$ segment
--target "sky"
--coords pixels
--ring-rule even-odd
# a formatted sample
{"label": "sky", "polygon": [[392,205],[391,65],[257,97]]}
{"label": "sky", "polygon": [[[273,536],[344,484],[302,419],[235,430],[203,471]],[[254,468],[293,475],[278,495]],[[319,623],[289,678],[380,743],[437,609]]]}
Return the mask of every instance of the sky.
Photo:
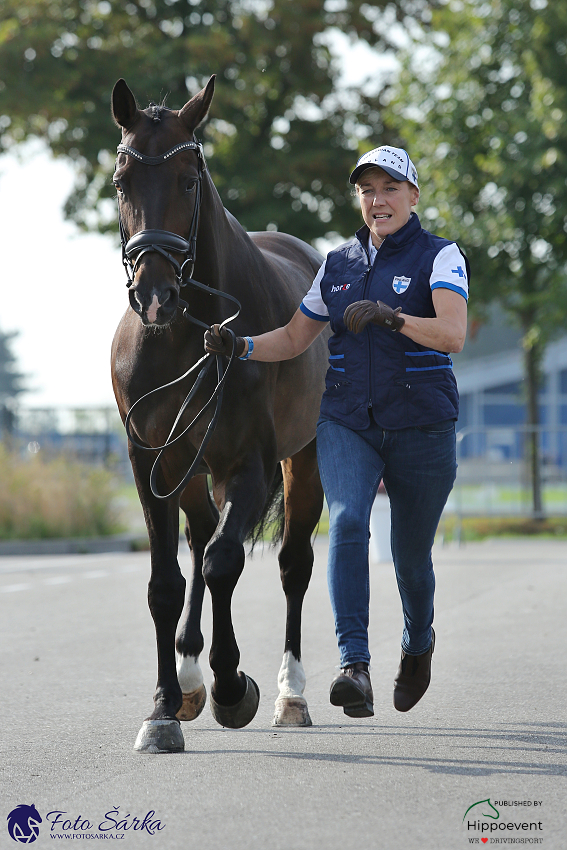
{"label": "sky", "polygon": [[19,398],[25,407],[106,406],[115,404],[110,379],[110,348],[115,329],[128,304],[124,273],[119,251],[110,238],[95,234],[80,234],[75,225],[64,221],[62,208],[74,182],[73,169],[65,161],[53,159],[41,143],[34,141],[21,146],[18,156],[9,153],[0,157],[0,329],[19,332],[11,347],[30,391]]}
{"label": "sky", "polygon": [[[55,160],[37,139],[18,147],[17,151],[0,156],[0,328],[4,331],[18,331],[11,345],[20,369],[25,374],[28,391],[19,398],[24,407],[59,407],[114,406],[109,364],[111,342],[118,323],[128,304],[125,276],[118,247],[109,236],[81,233],[75,225],[63,219],[63,206],[75,181],[71,164],[62,159]],[[335,32],[332,47],[342,56],[343,84],[356,85],[364,78],[382,73],[393,64],[363,44],[352,46],[345,35]]]}

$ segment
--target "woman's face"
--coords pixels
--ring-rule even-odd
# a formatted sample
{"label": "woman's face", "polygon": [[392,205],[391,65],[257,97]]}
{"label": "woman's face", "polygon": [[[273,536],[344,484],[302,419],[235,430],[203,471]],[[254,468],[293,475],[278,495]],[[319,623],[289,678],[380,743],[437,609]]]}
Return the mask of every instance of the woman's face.
{"label": "woman's face", "polygon": [[419,190],[407,180],[399,181],[393,178],[379,167],[372,167],[363,171],[356,185],[356,191],[360,201],[362,214],[365,223],[370,230],[373,243],[377,248],[387,235],[394,233],[406,224],[410,217],[412,209],[417,203],[419,199]]}

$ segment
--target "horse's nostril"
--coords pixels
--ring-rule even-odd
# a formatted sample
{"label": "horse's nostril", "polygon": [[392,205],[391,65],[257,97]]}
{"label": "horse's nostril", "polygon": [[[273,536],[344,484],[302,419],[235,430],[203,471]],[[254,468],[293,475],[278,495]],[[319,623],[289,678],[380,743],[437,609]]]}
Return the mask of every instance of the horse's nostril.
{"label": "horse's nostril", "polygon": [[166,306],[169,307],[176,303],[178,296],[178,292],[174,287],[166,289],[163,296],[162,307]]}

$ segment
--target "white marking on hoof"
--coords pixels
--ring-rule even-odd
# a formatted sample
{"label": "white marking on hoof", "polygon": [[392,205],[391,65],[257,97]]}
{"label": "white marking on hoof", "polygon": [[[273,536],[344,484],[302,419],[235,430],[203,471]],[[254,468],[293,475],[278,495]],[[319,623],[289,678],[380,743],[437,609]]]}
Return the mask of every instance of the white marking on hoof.
{"label": "white marking on hoof", "polygon": [[294,657],[290,650],[284,654],[278,677],[279,694],[275,704],[275,714],[273,720],[273,726],[311,726],[312,722],[308,710],[307,703],[303,695],[306,683],[306,678],[302,663]]}
{"label": "white marking on hoof", "polygon": [[302,698],[306,683],[306,677],[301,661],[296,660],[291,651],[287,651],[284,655],[278,676],[278,684],[279,694],[278,699],[287,698]]}
{"label": "white marking on hoof", "polygon": [[202,672],[196,656],[183,656],[178,653],[176,662],[178,679],[183,693],[183,703],[176,715],[177,719],[183,721],[192,721],[200,715],[206,703],[206,690],[204,685]]}
{"label": "white marking on hoof", "polygon": [[198,660],[198,656],[183,656],[176,652],[176,664],[178,680],[183,693],[191,693],[199,689],[203,684],[203,675]]}
{"label": "white marking on hoof", "polygon": [[180,752],[184,750],[184,738],[178,720],[162,719],[164,720],[145,720],[138,734],[134,747],[134,751],[153,754],[176,752]]}
{"label": "white marking on hoof", "polygon": [[152,301],[147,311],[147,318],[150,323],[156,322],[157,314],[158,310],[161,305],[156,294],[154,294]]}

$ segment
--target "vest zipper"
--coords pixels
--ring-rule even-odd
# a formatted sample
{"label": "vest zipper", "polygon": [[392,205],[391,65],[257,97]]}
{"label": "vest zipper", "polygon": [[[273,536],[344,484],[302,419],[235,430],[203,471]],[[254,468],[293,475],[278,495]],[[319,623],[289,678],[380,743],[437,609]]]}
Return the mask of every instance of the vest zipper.
{"label": "vest zipper", "polygon": [[[368,401],[367,408],[371,409],[373,405],[371,394],[372,358],[372,353],[371,336],[370,331],[367,336],[368,344]],[[367,300],[367,289],[373,266],[372,265],[367,251],[368,264],[366,272],[366,279],[364,284],[363,293],[364,299]]]}

